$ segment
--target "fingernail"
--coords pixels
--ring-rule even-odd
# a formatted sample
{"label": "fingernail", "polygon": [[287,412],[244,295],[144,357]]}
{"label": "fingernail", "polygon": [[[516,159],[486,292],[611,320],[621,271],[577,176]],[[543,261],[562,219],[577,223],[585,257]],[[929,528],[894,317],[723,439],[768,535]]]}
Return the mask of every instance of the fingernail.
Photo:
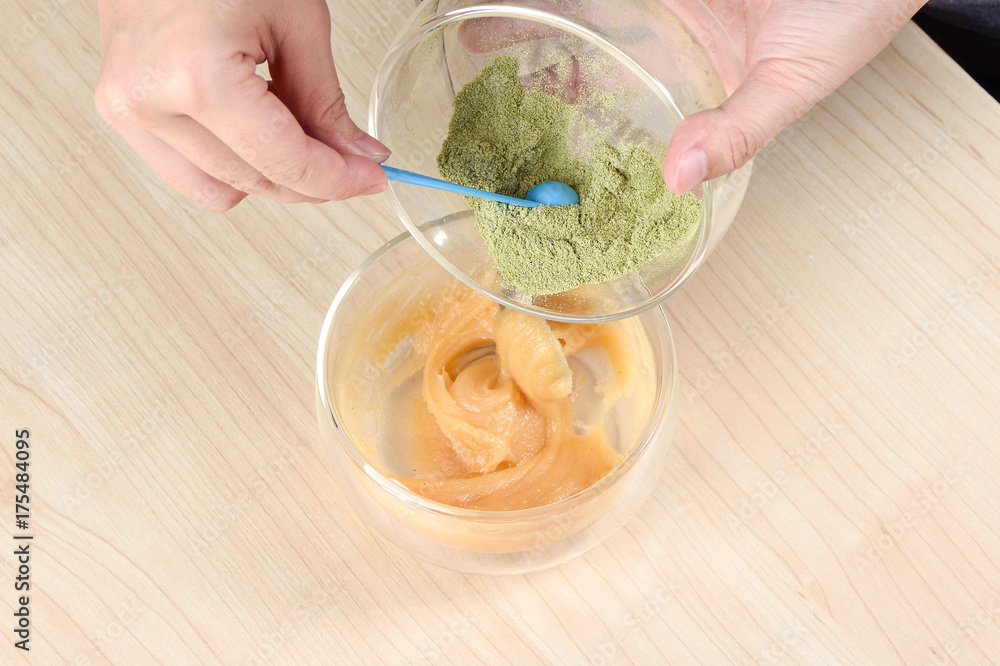
{"label": "fingernail", "polygon": [[699,147],[692,147],[682,154],[678,161],[674,176],[674,187],[672,191],[676,194],[681,194],[687,192],[706,179],[708,171],[708,163],[706,154]]}
{"label": "fingernail", "polygon": [[366,156],[381,163],[390,156],[391,152],[388,148],[367,133],[362,133],[354,142],[356,147]]}

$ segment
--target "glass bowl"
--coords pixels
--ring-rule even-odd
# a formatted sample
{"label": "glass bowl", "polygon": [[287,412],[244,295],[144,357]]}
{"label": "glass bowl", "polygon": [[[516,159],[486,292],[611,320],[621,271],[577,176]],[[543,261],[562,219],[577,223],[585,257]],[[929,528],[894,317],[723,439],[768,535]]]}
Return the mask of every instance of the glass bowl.
{"label": "glass bowl", "polygon": [[[516,57],[523,84],[562,96],[578,108],[578,124],[571,129],[572,136],[596,137],[614,146],[622,142],[645,145],[661,164],[674,128],[685,116],[720,105],[746,75],[735,47],[713,14],[698,0],[594,0],[579,3],[562,0],[515,0],[493,3],[458,0],[430,0],[422,3],[394,42],[378,71],[369,106],[369,131],[393,151],[386,164],[440,178],[436,159],[447,135],[456,93],[500,55]],[[630,316],[660,303],[684,283],[720,241],[733,220],[745,194],[751,168],[749,164],[738,171],[702,184],[694,190],[703,203],[702,221],[683,243],[616,280],[584,285],[559,294],[531,295],[504,281],[475,225],[475,215],[461,196],[391,182],[388,192],[398,216],[422,247],[455,277],[500,304],[558,321],[607,321]],[[612,92],[615,101],[609,109],[606,94],[576,94],[580,89]],[[444,233],[441,220],[447,220],[448,233]]]}
{"label": "glass bowl", "polygon": [[[395,439],[405,423],[390,416],[404,412],[387,407],[387,385],[398,385],[399,369],[415,367],[413,337],[399,332],[407,310],[422,307],[456,280],[405,233],[375,252],[342,286],[327,315],[320,336],[317,361],[317,417],[325,449],[344,494],[369,526],[403,550],[428,562],[457,571],[482,574],[518,574],[557,566],[595,547],[626,523],[646,500],[662,472],[676,426],[678,398],[675,354],[670,331],[662,308],[651,309],[624,323],[644,339],[639,365],[649,387],[635,403],[644,405],[615,424],[602,423],[620,460],[604,478],[571,497],[539,507],[504,511],[469,510],[437,502],[416,494],[387,474],[384,448],[399,445]],[[574,387],[574,409],[579,392]]]}

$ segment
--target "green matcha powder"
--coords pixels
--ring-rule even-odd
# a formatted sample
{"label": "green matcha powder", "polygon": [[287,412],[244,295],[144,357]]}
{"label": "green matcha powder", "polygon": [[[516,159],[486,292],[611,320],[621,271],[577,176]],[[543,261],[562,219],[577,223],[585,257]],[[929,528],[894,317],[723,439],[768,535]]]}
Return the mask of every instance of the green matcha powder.
{"label": "green matcha powder", "polygon": [[522,198],[533,185],[553,179],[572,186],[581,197],[579,206],[525,208],[468,197],[476,216],[476,227],[482,235],[503,279],[532,295],[550,294],[620,277],[667,251],[678,254],[679,245],[691,246],[702,212],[702,202],[690,193],[678,197],[667,190],[662,180],[660,163],[645,146],[600,142],[588,151],[575,155],[570,148],[570,132],[578,109],[550,95],[524,89],[518,77],[518,63],[513,57],[498,57],[456,96],[449,132],[437,161],[441,175],[452,182]]}

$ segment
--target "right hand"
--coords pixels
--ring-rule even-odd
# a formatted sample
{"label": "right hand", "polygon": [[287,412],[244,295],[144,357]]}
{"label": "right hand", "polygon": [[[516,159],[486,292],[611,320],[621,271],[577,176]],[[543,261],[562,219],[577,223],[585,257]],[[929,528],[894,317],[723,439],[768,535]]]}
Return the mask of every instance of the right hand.
{"label": "right hand", "polygon": [[[324,0],[99,0],[103,55],[94,101],[99,111],[170,185],[206,209],[226,211],[250,193],[282,202],[337,200],[384,191],[388,180],[379,165],[390,152],[349,119],[332,57],[330,16]],[[273,82],[256,75],[256,65],[267,61]]]}
{"label": "right hand", "polygon": [[664,181],[675,194],[685,192],[707,179],[718,177],[743,166],[786,126],[804,114],[879,53],[919,8],[925,0],[743,0],[705,0],[741,52],[749,75],[720,107],[703,111],[687,118],[676,127],[665,157]]}
{"label": "right hand", "polygon": [[[663,174],[667,188],[679,195],[706,180],[716,178],[743,166],[791,122],[800,117],[881,51],[924,2],[919,0],[704,0],[723,26],[739,52],[749,73],[733,94],[718,107],[688,116],[674,130],[665,158]],[[517,42],[544,38],[558,33],[558,29],[519,19],[483,18],[463,23],[459,41],[469,52],[491,52]],[[581,73],[574,70],[573,81],[554,82],[544,77],[534,82],[543,90],[564,90],[579,85],[582,77],[617,79],[606,71]],[[589,20],[600,22],[619,19],[617,8],[609,2],[581,5]],[[684,16],[694,0],[659,0],[679,16]]]}

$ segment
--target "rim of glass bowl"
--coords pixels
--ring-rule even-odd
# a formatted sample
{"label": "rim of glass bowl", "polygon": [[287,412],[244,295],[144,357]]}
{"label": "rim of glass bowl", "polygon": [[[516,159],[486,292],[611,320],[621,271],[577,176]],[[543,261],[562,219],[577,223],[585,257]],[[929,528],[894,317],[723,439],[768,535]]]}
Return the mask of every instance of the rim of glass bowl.
{"label": "rim of glass bowl", "polygon": [[434,514],[462,518],[474,518],[481,522],[499,523],[530,520],[582,501],[587,497],[598,495],[601,489],[613,484],[630,469],[655,441],[663,425],[663,415],[668,412],[672,400],[676,400],[678,371],[672,333],[665,313],[661,310],[654,315],[661,330],[658,340],[650,340],[650,344],[657,347],[664,362],[669,361],[670,373],[663,372],[657,381],[656,394],[650,419],[625,457],[606,475],[596,483],[570,497],[538,507],[501,511],[476,510],[452,506],[429,499],[411,491],[378,470],[357,448],[342,429],[340,416],[333,407],[329,387],[329,364],[334,355],[330,349],[330,336],[339,306],[364,273],[381,258],[406,241],[416,239],[404,232],[377,249],[347,278],[335,297],[324,320],[319,339],[316,370],[317,374],[317,388],[324,411],[323,418],[333,422],[335,435],[341,448],[356,467],[381,488],[399,500]]}
{"label": "rim of glass bowl", "polygon": [[[378,69],[370,97],[368,124],[370,133],[378,140],[377,120],[380,101],[380,94],[388,75],[396,66],[401,57],[432,31],[449,24],[474,18],[516,18],[534,21],[552,26],[596,44],[624,65],[649,88],[670,113],[682,121],[685,117],[664,85],[620,49],[595,32],[564,17],[538,9],[505,5],[481,5],[451,10],[435,15],[415,26],[404,28],[397,36]],[[709,232],[715,207],[716,178],[702,184],[703,212],[696,245],[683,269],[670,287],[661,293],[635,305],[612,312],[589,314],[567,314],[549,310],[513,299],[479,282],[457,267],[426,238],[418,225],[412,221],[396,195],[394,185],[390,182],[387,190],[392,206],[408,231],[431,256],[452,275],[466,285],[494,301],[529,314],[567,323],[602,323],[636,315],[660,304],[682,287],[704,260],[709,244]],[[735,49],[718,20],[704,4],[697,0],[686,10],[699,14],[714,40],[724,37],[733,53],[718,55],[732,59]],[[716,64],[706,55],[708,63],[723,89],[724,99],[731,95],[730,84],[720,73]],[[677,13],[665,7],[680,23],[707,55],[708,50],[696,33]],[[419,7],[413,16],[420,15]]]}

